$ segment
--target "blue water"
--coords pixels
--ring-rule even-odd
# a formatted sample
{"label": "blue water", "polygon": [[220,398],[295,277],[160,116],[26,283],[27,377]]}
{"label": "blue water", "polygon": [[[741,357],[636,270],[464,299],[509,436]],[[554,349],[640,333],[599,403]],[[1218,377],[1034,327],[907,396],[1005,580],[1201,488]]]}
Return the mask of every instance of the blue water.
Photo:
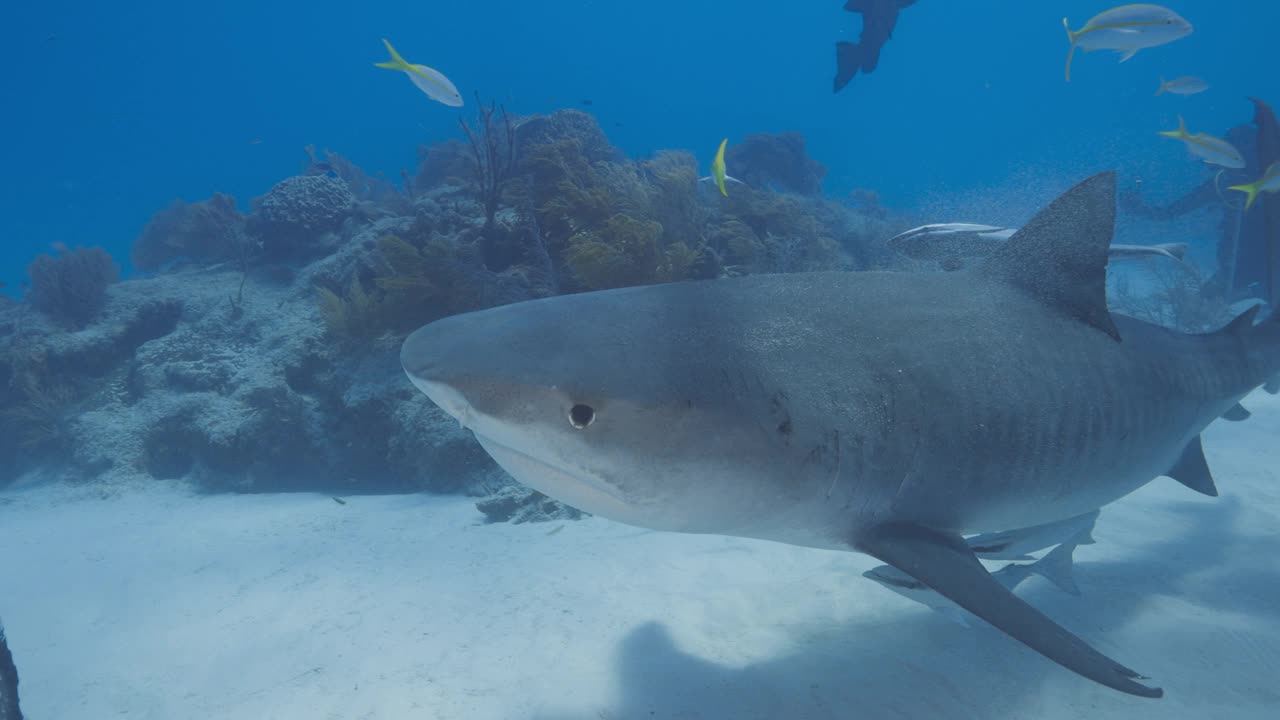
{"label": "blue water", "polygon": [[[1176,143],[1156,137],[1183,113],[1192,129],[1218,134],[1251,118],[1250,94],[1280,104],[1273,46],[1280,23],[1280,3],[1183,0],[1170,5],[1195,24],[1195,34],[1118,66],[1112,53],[1077,55],[1072,84],[1062,78],[1068,44],[1060,22],[1065,14],[1076,28],[1108,3],[999,0],[924,0],[905,10],[875,74],[857,77],[842,94],[831,93],[835,41],[856,39],[860,21],[837,0],[798,2],[683,0],[549,2],[448,0],[362,4],[317,1],[185,3],[134,0],[124,3],[70,2],[14,3],[0,27],[0,115],[7,180],[0,201],[0,280],[14,289],[30,259],[53,243],[105,246],[126,263],[128,246],[150,216],[176,198],[197,201],[217,191],[232,193],[242,205],[303,165],[307,143],[339,151],[367,169],[393,176],[414,165],[416,146],[458,136],[456,110],[431,102],[399,75],[372,67],[385,56],[378,38],[387,37],[410,59],[446,72],[472,106],[475,92],[522,114],[579,106],[596,114],[613,142],[634,156],[665,148],[692,149],[706,162],[722,136],[801,130],[814,157],[829,166],[826,192],[839,197],[853,188],[874,188],[890,206],[913,209],[925,198],[1009,184],[1008,177],[1063,178],[1055,188],[1030,188],[1038,203],[1092,170],[1118,166],[1123,182],[1141,178],[1155,200],[1188,188],[1206,175]],[[1213,86],[1199,97],[1153,97],[1160,76],[1200,75]]]}

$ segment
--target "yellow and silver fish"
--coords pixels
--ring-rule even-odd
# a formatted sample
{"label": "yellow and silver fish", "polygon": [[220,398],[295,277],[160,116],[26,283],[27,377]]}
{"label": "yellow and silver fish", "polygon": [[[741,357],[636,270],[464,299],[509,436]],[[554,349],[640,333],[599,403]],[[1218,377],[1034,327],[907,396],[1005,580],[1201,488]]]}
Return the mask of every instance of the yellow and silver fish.
{"label": "yellow and silver fish", "polygon": [[389,62],[375,63],[376,67],[404,72],[417,87],[433,100],[452,107],[461,107],[464,103],[458,90],[448,78],[438,71],[424,65],[408,63],[387,40],[382,40],[392,58]]}
{"label": "yellow and silver fish", "polygon": [[719,190],[722,195],[726,196],[728,195],[725,183],[726,173],[726,168],[724,156],[728,138],[724,138],[719,146],[711,167],[712,175]]}
{"label": "yellow and silver fish", "polygon": [[1271,164],[1260,179],[1252,183],[1232,186],[1228,188],[1247,193],[1246,210],[1252,206],[1261,192],[1273,192],[1280,191],[1280,160]]}
{"label": "yellow and silver fish", "polygon": [[1190,134],[1187,129],[1183,118],[1179,115],[1179,127],[1175,130],[1158,132],[1159,135],[1183,141],[1190,152],[1207,163],[1227,168],[1236,169],[1245,167],[1245,160],[1241,152],[1225,140],[1202,133]]}
{"label": "yellow and silver fish", "polygon": [[1066,80],[1070,81],[1072,60],[1076,49],[1080,48],[1086,51],[1105,49],[1122,53],[1121,62],[1127,61],[1140,50],[1168,43],[1190,34],[1193,28],[1190,23],[1170,9],[1155,4],[1127,4],[1108,10],[1093,17],[1079,30],[1072,31],[1066,17],[1062,20],[1071,44],[1066,64]]}

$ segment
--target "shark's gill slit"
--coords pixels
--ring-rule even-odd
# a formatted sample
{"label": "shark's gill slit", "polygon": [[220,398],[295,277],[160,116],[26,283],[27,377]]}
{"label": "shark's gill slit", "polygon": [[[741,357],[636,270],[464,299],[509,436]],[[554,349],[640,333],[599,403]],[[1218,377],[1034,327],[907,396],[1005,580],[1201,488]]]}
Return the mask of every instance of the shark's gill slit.
{"label": "shark's gill slit", "polygon": [[582,404],[575,404],[569,411],[569,419],[572,426],[578,429],[584,429],[594,421],[595,417],[595,410],[590,406]]}

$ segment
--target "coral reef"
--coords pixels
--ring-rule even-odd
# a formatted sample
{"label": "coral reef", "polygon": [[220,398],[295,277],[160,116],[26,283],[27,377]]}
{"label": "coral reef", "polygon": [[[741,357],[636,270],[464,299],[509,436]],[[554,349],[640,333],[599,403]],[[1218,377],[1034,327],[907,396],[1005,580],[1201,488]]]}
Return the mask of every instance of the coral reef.
{"label": "coral reef", "polygon": [[466,178],[473,170],[473,154],[470,146],[463,141],[452,139],[441,143],[419,147],[417,171],[413,181],[413,187],[423,189],[449,185],[461,186],[466,183]]}
{"label": "coral reef", "polygon": [[816,196],[821,193],[821,183],[826,174],[826,166],[808,157],[803,136],[796,132],[785,132],[778,134],[759,133],[746,136],[743,142],[729,147],[725,158],[730,174],[754,188]]}
{"label": "coral reef", "polygon": [[173,262],[185,260],[198,264],[206,264],[230,260],[242,260],[251,250],[250,242],[245,232],[245,218],[238,210],[233,197],[216,192],[211,199],[191,204],[179,200],[154,215],[134,242],[130,257],[135,267],[145,271],[156,271]]}
{"label": "coral reef", "polygon": [[106,251],[99,247],[70,249],[58,244],[55,248],[57,255],[41,254],[26,269],[31,282],[27,298],[32,306],[57,320],[76,327],[83,326],[96,316],[106,301],[107,287],[118,280],[119,268]]}
{"label": "coral reef", "polygon": [[591,114],[570,109],[557,111],[549,115],[532,116],[521,120],[516,124],[517,147],[530,147],[571,139],[579,145],[583,157],[590,163],[620,161],[624,155],[611,145],[595,118]]}
{"label": "coral reef", "polygon": [[324,235],[337,231],[345,220],[353,215],[357,206],[355,197],[344,180],[323,175],[303,175],[287,178],[278,183],[263,196],[254,200],[254,208],[247,221],[247,231],[261,243],[263,252],[268,258],[278,260],[325,254],[332,249],[324,240]]}
{"label": "coral reef", "polygon": [[361,492],[413,491],[462,492],[485,497],[477,505],[490,519],[515,522],[577,518],[580,514],[530,490],[516,487],[461,427],[405,381],[397,353],[406,333],[446,315],[555,294],[739,274],[876,267],[883,262],[881,242],[899,229],[880,207],[875,214],[814,196],[822,173],[797,138],[764,136],[750,142],[758,187],[734,185],[727,199],[698,181],[698,161],[687,152],[665,152],[632,161],[613,148],[592,116],[573,110],[517,120],[491,105],[462,130],[469,142],[450,141],[420,151],[417,172],[399,188],[333,152],[309,147],[304,174],[284,179],[255,201],[247,218],[225,194],[192,204],[177,202],[156,214],[132,246],[135,265],[153,274],[106,289],[115,269],[103,251],[65,251],[33,262],[29,302],[0,306],[0,451],[15,460],[0,468],[0,484],[27,476],[118,486],[151,481],[187,482],[209,490]]}
{"label": "coral reef", "polygon": [[309,159],[303,170],[303,176],[323,176],[332,175],[344,182],[363,211],[370,216],[385,214],[403,214],[412,191],[412,183],[407,183],[404,193],[380,173],[371,176],[348,158],[326,148],[322,156],[317,153],[314,145],[308,145],[304,149]]}

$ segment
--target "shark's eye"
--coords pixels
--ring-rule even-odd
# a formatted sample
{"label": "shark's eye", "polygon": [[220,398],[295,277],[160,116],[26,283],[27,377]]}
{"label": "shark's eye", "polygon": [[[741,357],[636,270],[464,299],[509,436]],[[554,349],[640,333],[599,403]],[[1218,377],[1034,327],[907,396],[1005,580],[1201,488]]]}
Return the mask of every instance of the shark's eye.
{"label": "shark's eye", "polygon": [[590,425],[595,419],[595,412],[593,408],[587,405],[580,404],[576,404],[569,410],[569,419],[572,426],[578,429],[583,429]]}

